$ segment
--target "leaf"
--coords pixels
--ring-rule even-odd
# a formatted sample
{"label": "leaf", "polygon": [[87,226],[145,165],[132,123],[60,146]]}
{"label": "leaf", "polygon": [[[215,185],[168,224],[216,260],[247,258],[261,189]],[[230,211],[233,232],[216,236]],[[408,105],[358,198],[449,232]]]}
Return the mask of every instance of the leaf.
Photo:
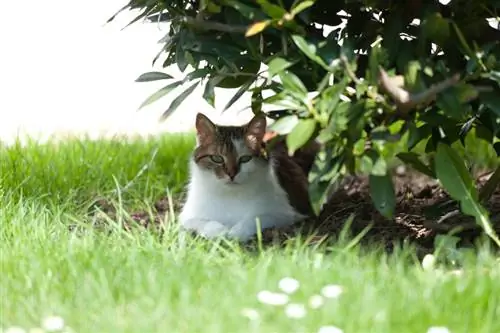
{"label": "leaf", "polygon": [[244,93],[248,91],[249,88],[254,81],[254,78],[252,78],[242,85],[235,94],[228,102],[225,107],[224,106],[223,112],[229,109],[235,102],[239,100]]}
{"label": "leaf", "polygon": [[369,175],[370,192],[373,202],[377,210],[385,217],[389,219],[393,217],[396,201],[394,188],[391,175],[387,174],[384,176]]}
{"label": "leaf", "polygon": [[485,92],[480,94],[480,98],[483,103],[487,105],[489,109],[491,109],[499,118],[500,116],[500,94],[497,92]]}
{"label": "leaf", "polygon": [[281,80],[285,90],[292,94],[297,99],[302,101],[307,98],[308,93],[307,89],[300,79],[293,73],[288,71],[284,71],[278,74]]}
{"label": "leaf", "polygon": [[455,87],[452,87],[447,90],[439,94],[436,101],[437,106],[443,110],[446,114],[455,119],[460,120],[462,119],[465,113],[462,105],[458,97]]}
{"label": "leaf", "polygon": [[271,60],[268,65],[268,72],[269,78],[271,78],[277,74],[288,68],[294,64],[294,63],[288,61],[282,58],[278,57]]}
{"label": "leaf", "polygon": [[180,71],[180,72],[184,72],[188,65],[188,63],[185,52],[186,52],[184,48],[185,42],[186,33],[185,30],[181,30],[179,34],[179,39],[177,42],[175,50],[175,61]]}
{"label": "leaf", "polygon": [[151,95],[140,105],[139,110],[148,105],[154,102],[168,94],[168,93],[182,84],[182,81],[176,81],[174,82],[169,84],[160,89]]}
{"label": "leaf", "polygon": [[401,161],[402,161],[407,164],[408,164],[416,170],[432,178],[436,178],[435,174],[434,174],[433,170],[426,165],[419,159],[418,154],[411,152],[402,152],[396,155]]}
{"label": "leaf", "polygon": [[317,48],[314,44],[310,43],[307,42],[302,36],[298,35],[292,35],[292,39],[296,45],[305,55],[328,71],[329,67],[320,56],[317,55]]}
{"label": "leaf", "polygon": [[256,2],[260,5],[263,11],[272,18],[277,19],[279,19],[283,17],[287,13],[285,9],[277,5],[271,3],[266,0],[257,0]]}
{"label": "leaf", "polygon": [[314,5],[315,3],[315,1],[307,0],[299,3],[295,6],[292,8],[291,12],[292,16],[294,16],[298,14],[308,8]]}
{"label": "leaf", "polygon": [[482,226],[486,234],[491,237],[500,248],[500,240],[494,231],[489,220],[488,213],[478,201],[478,193],[473,181],[466,167],[462,158],[449,146],[440,142],[437,146],[437,150],[435,158],[435,172],[442,185],[452,198],[460,202],[460,206],[463,213],[475,217],[478,224]]}
{"label": "leaf", "polygon": [[249,37],[258,34],[264,30],[271,22],[270,20],[267,20],[263,21],[257,22],[253,24],[246,30],[245,37]]}
{"label": "leaf", "polygon": [[151,72],[149,72],[141,74],[135,81],[136,82],[147,82],[161,80],[169,79],[173,79],[174,77],[166,73],[155,71]]}
{"label": "leaf", "polygon": [[107,20],[106,23],[109,23],[113,21],[117,16],[118,15],[126,9],[132,6],[134,1],[132,0],[131,0],[124,6],[120,9]]}
{"label": "leaf", "polygon": [[452,22],[451,25],[452,25],[457,36],[459,40],[462,47],[466,53],[470,58],[477,59],[474,52],[472,51],[465,38],[457,24],[454,22]]}
{"label": "leaf", "polygon": [[295,115],[291,115],[280,118],[276,121],[271,125],[270,124],[270,129],[278,133],[283,135],[288,134],[292,131],[299,122],[299,118]]}
{"label": "leaf", "polygon": [[207,103],[213,107],[215,107],[215,93],[214,88],[215,90],[215,85],[213,84],[213,80],[210,80],[206,83],[205,88],[202,97]]}
{"label": "leaf", "polygon": [[124,27],[121,29],[122,31],[131,25],[143,18],[152,13],[156,5],[155,3],[153,6],[150,6],[148,7],[141,13],[132,20]]}
{"label": "leaf", "polygon": [[306,144],[313,135],[316,128],[316,121],[313,119],[301,119],[298,123],[287,136],[286,141],[287,146],[289,155],[293,155],[295,152],[297,150]]}
{"label": "leaf", "polygon": [[439,44],[445,41],[449,38],[450,32],[449,24],[449,20],[445,18],[439,12],[435,12],[428,16],[423,23],[423,29],[427,37]]}
{"label": "leaf", "polygon": [[173,100],[167,110],[162,114],[161,119],[162,120],[164,120],[179,107],[182,102],[193,92],[200,82],[201,81],[197,81],[185,90],[177,97]]}

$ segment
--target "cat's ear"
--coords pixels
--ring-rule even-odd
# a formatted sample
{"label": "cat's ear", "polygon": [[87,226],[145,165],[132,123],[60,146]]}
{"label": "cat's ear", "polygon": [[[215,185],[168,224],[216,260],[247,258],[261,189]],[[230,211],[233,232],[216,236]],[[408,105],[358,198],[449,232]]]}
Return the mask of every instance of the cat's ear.
{"label": "cat's ear", "polygon": [[213,137],[215,136],[216,128],[214,124],[208,117],[201,113],[197,113],[196,118],[195,125],[197,133],[197,136],[199,143],[206,143],[212,140]]}
{"label": "cat's ear", "polygon": [[249,143],[256,148],[259,147],[263,140],[266,130],[267,123],[266,122],[266,117],[264,113],[260,113],[254,116],[247,126],[246,134],[246,138]]}

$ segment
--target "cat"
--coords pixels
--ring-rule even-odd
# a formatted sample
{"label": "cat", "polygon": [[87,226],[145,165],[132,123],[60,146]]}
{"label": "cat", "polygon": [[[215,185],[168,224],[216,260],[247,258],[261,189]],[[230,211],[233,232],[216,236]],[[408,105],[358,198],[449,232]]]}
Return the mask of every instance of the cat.
{"label": "cat", "polygon": [[187,196],[179,216],[179,221],[182,229],[192,231],[206,238],[225,237],[246,241],[254,237],[257,232],[257,220],[262,230],[273,227],[281,227],[290,225],[314,215],[308,193],[308,175],[318,147],[313,144],[296,153],[294,157],[289,156],[283,140],[278,140],[271,146],[265,144],[269,138],[265,113],[256,114],[247,124],[240,126],[228,126],[216,125],[204,114],[198,112],[195,123],[197,144],[190,159],[189,166],[190,179],[187,189]]}

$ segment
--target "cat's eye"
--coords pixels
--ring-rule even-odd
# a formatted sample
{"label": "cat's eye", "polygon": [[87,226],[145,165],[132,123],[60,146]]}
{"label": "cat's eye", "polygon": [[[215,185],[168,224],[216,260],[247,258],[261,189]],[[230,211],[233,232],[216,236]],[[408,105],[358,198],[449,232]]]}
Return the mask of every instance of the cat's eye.
{"label": "cat's eye", "polygon": [[220,155],[210,155],[210,157],[211,161],[215,163],[220,164],[224,163],[224,158]]}
{"label": "cat's eye", "polygon": [[239,163],[245,163],[249,162],[252,158],[252,156],[250,155],[243,155],[245,156],[241,156],[239,159]]}

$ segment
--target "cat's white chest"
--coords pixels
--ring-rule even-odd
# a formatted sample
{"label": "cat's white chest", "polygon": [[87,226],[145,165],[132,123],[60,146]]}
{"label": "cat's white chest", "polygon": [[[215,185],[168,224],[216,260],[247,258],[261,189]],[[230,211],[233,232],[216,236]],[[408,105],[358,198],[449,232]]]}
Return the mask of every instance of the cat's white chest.
{"label": "cat's white chest", "polygon": [[191,175],[191,179],[188,190],[188,195],[179,218],[181,224],[185,224],[192,219],[216,221],[229,228],[246,221],[250,229],[256,218],[266,217],[266,227],[290,224],[296,221],[301,216],[290,205],[286,193],[279,184],[276,177],[272,172],[256,174],[256,176],[242,184],[230,185],[224,184],[194,169]]}

